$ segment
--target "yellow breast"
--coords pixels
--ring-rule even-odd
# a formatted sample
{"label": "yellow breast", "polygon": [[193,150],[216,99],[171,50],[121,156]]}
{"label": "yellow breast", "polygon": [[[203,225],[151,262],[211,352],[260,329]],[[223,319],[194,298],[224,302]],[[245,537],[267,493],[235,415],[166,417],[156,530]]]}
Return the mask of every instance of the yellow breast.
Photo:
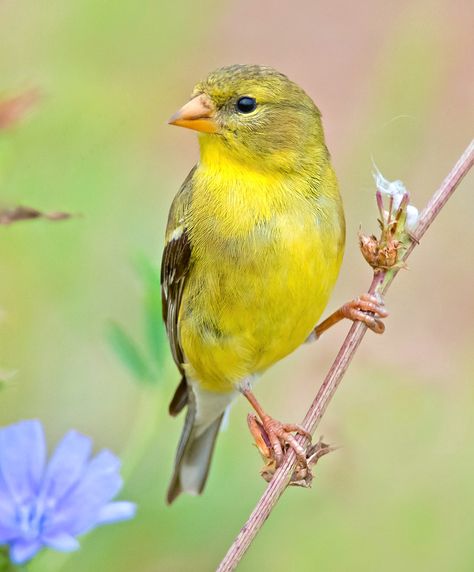
{"label": "yellow breast", "polygon": [[186,223],[192,246],[192,268],[183,296],[180,314],[180,339],[186,357],[189,376],[198,380],[207,390],[228,391],[249,375],[261,372],[297,348],[309,335],[322,314],[337,277],[342,258],[344,239],[344,219],[335,177],[329,163],[317,190],[304,176],[272,175],[244,170],[234,164],[218,171],[198,167],[193,182],[193,198]]}

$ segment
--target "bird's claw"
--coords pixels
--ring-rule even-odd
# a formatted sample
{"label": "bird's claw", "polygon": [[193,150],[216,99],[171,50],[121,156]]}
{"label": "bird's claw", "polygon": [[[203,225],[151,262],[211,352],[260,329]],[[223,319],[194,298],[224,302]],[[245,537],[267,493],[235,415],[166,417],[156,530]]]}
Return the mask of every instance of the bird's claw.
{"label": "bird's claw", "polygon": [[257,446],[260,452],[265,459],[274,461],[276,467],[280,466],[283,460],[284,454],[288,448],[293,449],[299,462],[305,466],[307,465],[306,456],[306,449],[295,437],[292,433],[296,433],[305,436],[311,444],[311,434],[302,427],[296,424],[285,424],[267,415],[260,421],[255,415],[248,414],[248,424]]}
{"label": "bird's claw", "polygon": [[[304,457],[297,456],[297,462],[288,485],[304,487],[310,487],[313,479],[313,473],[312,469],[319,459],[326,454],[336,449],[323,442],[321,437],[317,443],[308,445],[304,452]],[[267,482],[271,481],[278,466],[275,454],[265,429],[260,421],[255,415],[249,414],[247,418],[249,428],[255,440],[256,445],[265,463],[261,471],[261,475]],[[307,435],[307,431],[303,430],[303,434]],[[289,446],[288,442],[285,447]]]}
{"label": "bird's claw", "polygon": [[385,331],[385,326],[382,320],[389,315],[385,308],[382,297],[378,294],[371,294],[365,293],[357,298],[343,305],[341,309],[343,316],[353,321],[361,321],[370,329],[379,335]]}

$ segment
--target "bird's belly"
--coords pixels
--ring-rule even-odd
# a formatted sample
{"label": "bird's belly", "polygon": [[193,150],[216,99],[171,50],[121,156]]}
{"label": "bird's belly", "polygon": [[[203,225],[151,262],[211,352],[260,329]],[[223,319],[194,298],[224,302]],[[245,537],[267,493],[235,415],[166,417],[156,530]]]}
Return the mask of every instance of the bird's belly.
{"label": "bird's belly", "polygon": [[337,276],[341,258],[334,245],[318,232],[313,221],[314,233],[305,228],[298,232],[279,233],[278,239],[262,244],[253,242],[239,247],[234,253],[206,253],[205,261],[197,262],[184,293],[180,316],[180,336],[190,378],[198,379],[207,390],[228,391],[243,379],[264,370],[296,349],[310,334],[326,305]]}

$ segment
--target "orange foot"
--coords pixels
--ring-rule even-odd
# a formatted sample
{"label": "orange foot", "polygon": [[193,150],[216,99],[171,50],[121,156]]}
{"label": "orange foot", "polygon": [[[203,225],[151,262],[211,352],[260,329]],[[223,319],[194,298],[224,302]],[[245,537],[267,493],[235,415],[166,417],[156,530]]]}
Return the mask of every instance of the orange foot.
{"label": "orange foot", "polygon": [[268,460],[274,459],[277,468],[281,463],[287,448],[293,449],[300,463],[306,468],[307,464],[306,449],[298,442],[292,433],[304,435],[311,443],[311,435],[302,427],[296,424],[285,424],[265,414],[261,415],[261,421],[254,416],[249,414],[248,419],[249,428],[262,455]]}
{"label": "orange foot", "polygon": [[355,321],[361,321],[369,328],[376,333],[380,334],[385,331],[385,325],[381,320],[389,315],[380,296],[364,293],[359,297],[343,305],[340,309],[343,317]]}
{"label": "orange foot", "polygon": [[316,327],[308,339],[310,341],[319,338],[321,334],[343,319],[346,318],[355,321],[361,321],[369,328],[376,333],[380,334],[384,332],[385,326],[381,319],[388,317],[388,313],[384,306],[383,298],[379,295],[365,293],[357,298],[345,304]]}

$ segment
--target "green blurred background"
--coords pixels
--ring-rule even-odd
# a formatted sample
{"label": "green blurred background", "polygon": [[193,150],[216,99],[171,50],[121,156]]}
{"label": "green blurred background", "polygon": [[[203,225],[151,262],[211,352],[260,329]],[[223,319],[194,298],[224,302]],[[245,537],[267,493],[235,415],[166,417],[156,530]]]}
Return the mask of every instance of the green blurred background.
{"label": "green blurred background", "polygon": [[[126,484],[121,496],[140,504],[136,520],[94,531],[72,557],[45,552],[30,566],[33,572],[136,571],[205,571],[214,569],[265,487],[258,475],[260,463],[246,428],[247,404],[241,400],[233,409],[228,430],[221,435],[210,479],[203,498],[182,498],[170,509],[163,501],[182,421],[167,418],[167,404],[178,378],[166,349],[150,357],[145,314],[156,307],[143,279],[144,260],[159,264],[167,212],[173,196],[198,155],[193,133],[168,127],[165,120],[188,98],[194,83],[215,67],[231,63],[265,63],[282,70],[306,89],[323,111],[328,143],[341,184],[348,222],[348,245],[343,270],[328,311],[367,288],[371,274],[358,251],[356,235],[360,223],[366,231],[376,231],[371,162],[372,156],[388,179],[403,179],[420,209],[471,139],[474,115],[472,4],[464,0],[332,2],[313,0],[289,2],[78,0],[3,0],[0,4],[0,92],[7,96],[35,86],[44,95],[26,121],[0,134],[0,203],[77,213],[82,216],[60,223],[33,221],[0,228],[0,371],[16,373],[0,392],[0,423],[35,417],[43,419],[51,446],[71,426],[94,437],[97,448],[109,447],[123,456]],[[288,490],[240,566],[239,570],[400,571],[474,571],[474,364],[472,244],[474,240],[472,174],[435,223],[386,300],[391,313],[384,337],[367,336],[320,428],[328,442],[342,447],[322,461],[312,490]],[[337,327],[315,345],[304,347],[266,374],[256,393],[275,416],[292,422],[301,419],[349,326]],[[140,383],[124,365],[110,345],[110,322],[120,323],[157,371]]]}

